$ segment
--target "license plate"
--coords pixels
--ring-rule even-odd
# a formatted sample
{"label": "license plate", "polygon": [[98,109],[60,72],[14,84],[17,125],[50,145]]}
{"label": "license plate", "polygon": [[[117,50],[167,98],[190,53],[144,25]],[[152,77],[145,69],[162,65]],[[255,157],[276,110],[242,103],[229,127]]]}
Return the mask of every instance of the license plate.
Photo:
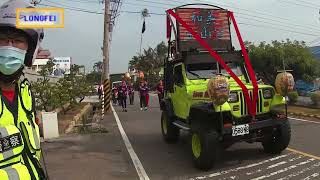
{"label": "license plate", "polygon": [[249,134],[249,124],[243,124],[245,125],[241,125],[233,126],[232,129],[232,136],[238,136],[242,135]]}

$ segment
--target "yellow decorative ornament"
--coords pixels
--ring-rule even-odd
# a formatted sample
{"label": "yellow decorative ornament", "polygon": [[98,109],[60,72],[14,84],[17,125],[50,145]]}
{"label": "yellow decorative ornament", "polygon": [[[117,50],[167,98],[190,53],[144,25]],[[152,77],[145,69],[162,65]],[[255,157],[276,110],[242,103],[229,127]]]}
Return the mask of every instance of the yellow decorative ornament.
{"label": "yellow decorative ornament", "polygon": [[131,78],[130,74],[127,72],[126,71],[125,75],[124,75],[126,80],[130,80]]}
{"label": "yellow decorative ornament", "polygon": [[216,106],[217,105],[221,105],[228,101],[230,89],[230,87],[228,79],[225,76],[219,75],[209,80],[208,85],[207,83],[208,94],[210,98]]}
{"label": "yellow decorative ornament", "polygon": [[283,73],[279,73],[276,77],[275,85],[277,93],[278,93],[283,96],[287,96],[288,93],[292,91],[293,91],[295,83],[294,78],[292,74],[287,72],[281,72]]}

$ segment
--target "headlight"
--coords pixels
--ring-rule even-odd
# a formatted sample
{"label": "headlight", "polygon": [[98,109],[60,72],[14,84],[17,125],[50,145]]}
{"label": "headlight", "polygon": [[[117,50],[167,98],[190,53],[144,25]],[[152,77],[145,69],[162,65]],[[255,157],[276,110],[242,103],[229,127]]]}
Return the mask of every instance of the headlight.
{"label": "headlight", "polygon": [[229,95],[229,97],[228,102],[233,103],[238,102],[238,94],[235,92],[231,92]]}
{"label": "headlight", "polygon": [[264,89],[263,91],[263,95],[264,99],[271,99],[273,95],[273,93],[272,89]]}

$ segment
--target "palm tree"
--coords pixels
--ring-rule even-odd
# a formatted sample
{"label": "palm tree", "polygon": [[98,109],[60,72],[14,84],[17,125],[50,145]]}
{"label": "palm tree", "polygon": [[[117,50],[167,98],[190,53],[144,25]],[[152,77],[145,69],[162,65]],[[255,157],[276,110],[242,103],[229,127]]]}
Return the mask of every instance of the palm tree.
{"label": "palm tree", "polygon": [[97,62],[93,65],[93,67],[94,71],[101,72],[102,72],[103,68],[103,62],[101,61]]}

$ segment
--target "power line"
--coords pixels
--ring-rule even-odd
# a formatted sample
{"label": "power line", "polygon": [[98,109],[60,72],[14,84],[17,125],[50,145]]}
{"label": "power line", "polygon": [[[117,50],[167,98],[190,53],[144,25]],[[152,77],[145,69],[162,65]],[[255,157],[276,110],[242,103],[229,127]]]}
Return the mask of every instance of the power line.
{"label": "power line", "polygon": [[94,14],[98,14],[100,15],[105,13],[93,11],[82,9],[71,8],[65,7],[60,7],[46,4],[40,3],[39,5],[50,7],[59,8],[63,8],[68,10],[80,12]]}
{"label": "power line", "polygon": [[313,37],[319,36],[318,34],[314,34],[302,32],[291,30],[281,28],[268,26],[263,25],[253,24],[241,22],[237,23],[239,24],[251,26],[260,27],[266,28],[273,29],[281,30],[294,33],[302,34],[310,36],[315,36]]}
{"label": "power line", "polygon": [[[166,3],[156,2],[148,0],[134,0],[136,1],[145,2],[154,4],[167,5],[172,6],[176,6],[177,4]],[[180,3],[182,2],[177,1]],[[173,1],[175,0],[171,0]]]}
{"label": "power line", "polygon": [[153,6],[153,5],[139,4],[133,3],[125,2],[122,4],[126,4],[134,6],[143,7],[159,8],[164,9],[169,9],[165,7]]}
{"label": "power line", "polygon": [[68,0],[68,2],[82,3],[86,3],[97,4],[98,3],[99,4],[103,2],[100,0],[91,1],[79,0]]}
{"label": "power line", "polygon": [[320,38],[317,38],[312,41],[308,42],[309,46],[315,46],[319,45],[320,41]]}
{"label": "power line", "polygon": [[[241,14],[249,17],[252,18],[252,17],[255,18],[263,19],[272,21],[272,23],[275,22],[290,24],[291,25],[295,27],[293,28],[301,27],[305,28],[305,26],[303,26],[300,24],[296,23],[292,23],[293,22],[289,19],[284,18],[280,18],[276,16],[271,15],[267,15],[268,16],[271,16],[276,17],[280,19],[284,19],[289,22],[282,21],[277,19],[265,17],[265,16],[267,16],[262,14],[267,14],[259,12],[260,16],[258,15],[253,15],[241,12],[234,12],[237,14]],[[162,5],[175,6],[182,5],[180,4],[174,4],[168,3],[158,2],[147,0],[134,0],[136,1],[149,3]],[[311,29],[318,31],[318,29],[314,28],[314,25],[310,25],[310,27],[308,27],[308,30]],[[235,9],[239,9],[250,12],[251,11],[241,8],[237,8]],[[172,1],[182,3],[182,1],[174,0],[170,0]],[[156,6],[144,5],[140,5],[143,6],[147,6],[154,7]],[[279,26],[284,26],[289,27],[286,25],[281,25]],[[135,6],[139,6],[138,4],[134,4]],[[159,8],[163,8],[165,7],[161,7],[157,6]],[[134,3],[129,3],[132,4]],[[204,2],[203,0],[202,2]],[[220,5],[219,3],[218,5]],[[230,5],[229,7],[231,7]],[[262,16],[260,15],[264,15]],[[289,23],[290,21],[291,23]]]}
{"label": "power line", "polygon": [[[283,31],[295,33],[300,34],[311,36],[320,36],[317,34],[309,33],[297,31],[292,30],[288,29],[281,28],[272,26],[267,26],[259,24],[253,24],[241,22],[237,24],[240,24],[245,25],[258,27],[262,27],[270,29],[275,29]],[[125,13],[139,14],[142,12],[136,11],[121,11]],[[148,13],[151,14],[160,15],[165,16],[167,14],[153,13]]]}
{"label": "power line", "polygon": [[[266,23],[272,25],[280,26],[283,27],[292,28],[292,26],[285,25],[279,24],[274,23],[261,20],[253,19],[245,17],[243,17],[237,16],[242,19],[252,20],[257,22]],[[319,33],[320,36],[320,32],[318,29],[318,32],[307,31],[310,32],[315,33]],[[306,29],[301,29],[301,28],[298,30],[304,30]],[[300,27],[294,27],[298,29]]]}
{"label": "power line", "polygon": [[[295,27],[295,28],[298,27],[304,27],[303,30],[305,27],[300,24],[291,23],[283,22],[285,21],[280,21],[275,19],[262,17],[260,16],[256,16],[244,13],[238,12],[235,13],[238,14],[245,15],[251,18],[253,17],[254,18],[258,18],[266,20],[269,20],[273,22],[284,23],[288,24]],[[318,30],[317,31],[320,29],[314,28],[314,26],[312,27],[308,27],[308,29]],[[286,25],[280,25],[283,26],[288,26]]]}
{"label": "power line", "polygon": [[75,7],[60,3],[54,2],[50,0],[45,0],[48,2],[52,4],[57,5],[63,7],[67,7],[68,8],[81,10],[91,12],[98,12],[96,11],[89,10],[87,9],[79,8]]}
{"label": "power line", "polygon": [[[229,7],[233,9],[238,9],[244,11],[246,11],[250,13],[254,13],[254,15],[259,14],[265,16],[273,17],[279,19],[285,20],[286,21],[293,22],[292,19],[276,16],[271,13],[267,13],[255,10],[250,10],[242,8],[237,7],[233,7],[229,5],[217,3],[213,3],[216,5],[222,6]],[[212,5],[212,2],[210,2],[202,0],[193,0],[195,1],[205,3],[211,3]],[[178,0],[169,0],[172,1],[182,3],[186,3],[186,2]],[[314,28],[314,24],[305,24],[303,25],[307,25],[313,28]],[[138,1],[142,1],[140,0],[135,0]],[[238,13],[240,12],[236,12],[234,13]],[[251,14],[250,16],[252,16]],[[300,23],[299,25],[301,25]]]}
{"label": "power line", "polygon": [[81,3],[102,3],[102,0],[86,1],[87,0],[68,0],[68,2],[72,2]]}
{"label": "power line", "polygon": [[[272,21],[270,24],[275,24],[272,22],[276,22],[283,23],[285,22],[274,19],[258,16],[248,14],[239,12],[237,12],[237,14],[241,14],[247,16],[253,17],[255,18],[259,18]],[[164,3],[151,1],[149,0],[135,0],[137,1],[149,3],[156,4],[172,6],[175,6],[179,4]],[[140,4],[138,4],[126,2],[123,4],[128,4],[141,7],[153,7],[167,9],[164,7],[155,6]],[[302,29],[300,24],[287,23],[286,21],[286,24],[290,24],[290,25],[294,26],[294,28],[300,27],[300,29]],[[314,28],[314,26],[307,29],[312,29],[318,31],[318,29]],[[287,25],[281,25],[283,24],[277,26],[290,27]],[[153,13],[156,15],[161,15],[163,14],[157,13]],[[95,2],[93,1],[80,1],[83,2]],[[177,2],[181,2],[182,1],[172,0],[173,1]],[[48,2],[54,3],[53,2],[48,0]],[[62,5],[63,4],[57,3],[54,4],[58,4]],[[247,19],[249,18],[244,18],[244,17],[242,18]],[[70,7],[68,8],[72,8],[74,7]],[[236,9],[240,9],[242,8],[238,8]],[[75,1],[77,0],[72,0]],[[87,11],[89,10],[84,10]],[[116,17],[118,16],[117,14]],[[257,21],[259,20],[254,20]]]}
{"label": "power line", "polygon": [[[286,23],[285,25],[281,24],[275,24],[274,22],[283,23],[285,22],[281,21],[275,19],[258,16],[248,14],[239,12],[236,12],[236,14],[239,14],[244,15],[249,17],[251,18],[243,17],[239,17],[244,19],[253,20],[259,22],[261,22],[275,25],[285,27],[294,28],[298,28],[304,31],[310,31],[310,29],[317,31],[319,31],[319,29],[313,28],[308,28],[308,30],[303,26],[299,25],[301,24]],[[149,2],[147,3],[159,4],[164,5],[177,6],[177,4],[161,3],[147,0],[137,0],[135,1]],[[253,18],[263,19],[267,20],[272,21],[272,22],[268,22],[260,20],[254,19]],[[134,4],[136,6],[140,6],[140,4]],[[147,5],[141,5],[142,7],[145,6],[149,6]],[[165,8],[163,7],[159,7],[158,5],[158,8]],[[133,4],[134,3],[131,3],[129,4]],[[154,6],[153,6],[151,7],[156,7]],[[128,4],[127,2],[126,4]]]}
{"label": "power line", "polygon": [[303,2],[307,4],[309,4],[313,6],[320,6],[320,4],[315,4],[308,1],[303,0],[299,0],[299,2]]}
{"label": "power line", "polygon": [[[87,9],[71,8],[64,6],[56,6],[42,3],[39,5],[50,7],[58,8],[62,8],[72,11],[82,12],[87,13],[97,14],[101,15],[99,14],[104,14],[103,12],[91,11]],[[141,11],[132,11],[122,10],[118,12],[124,13],[135,14],[141,14]],[[157,13],[149,12],[149,14],[158,15],[165,16],[166,14]]]}
{"label": "power line", "polygon": [[[132,14],[139,14],[140,16],[141,12],[142,11],[131,11],[124,10],[120,11],[120,12]],[[148,12],[149,14],[156,15],[164,16],[167,14],[162,13],[158,13]]]}
{"label": "power line", "polygon": [[[259,27],[263,27],[271,29],[276,29],[284,31],[296,33],[301,34],[312,36],[318,36],[318,35],[311,33],[296,31],[288,29],[287,29],[276,27],[269,26],[257,24],[253,24],[241,22],[240,24],[251,26]],[[65,7],[63,7],[63,8],[75,11],[83,12],[87,13],[102,14],[104,13],[92,11],[84,9]],[[119,12],[134,14],[139,14],[142,12],[140,11],[129,11],[123,10]],[[167,14],[161,13],[156,13],[150,12],[149,14],[165,16]],[[56,7],[58,6],[54,6],[45,4],[40,4],[43,5],[52,7]],[[263,23],[271,24],[272,23],[268,22],[263,21]],[[258,21],[259,20],[251,19],[252,20]],[[249,18],[244,18],[247,19]]]}
{"label": "power line", "polygon": [[286,0],[278,0],[278,2],[283,3],[294,5],[302,7],[305,7],[313,9],[317,9],[317,10],[320,8],[313,6],[310,5],[309,7],[308,5],[295,2]]}
{"label": "power line", "polygon": [[110,21],[111,19],[110,23],[111,27],[110,32],[110,42],[112,39],[112,35],[113,29],[115,26],[116,19],[120,14],[120,10],[122,3],[122,1],[120,0],[113,0],[115,1],[111,1],[111,15],[110,19],[111,17]]}

